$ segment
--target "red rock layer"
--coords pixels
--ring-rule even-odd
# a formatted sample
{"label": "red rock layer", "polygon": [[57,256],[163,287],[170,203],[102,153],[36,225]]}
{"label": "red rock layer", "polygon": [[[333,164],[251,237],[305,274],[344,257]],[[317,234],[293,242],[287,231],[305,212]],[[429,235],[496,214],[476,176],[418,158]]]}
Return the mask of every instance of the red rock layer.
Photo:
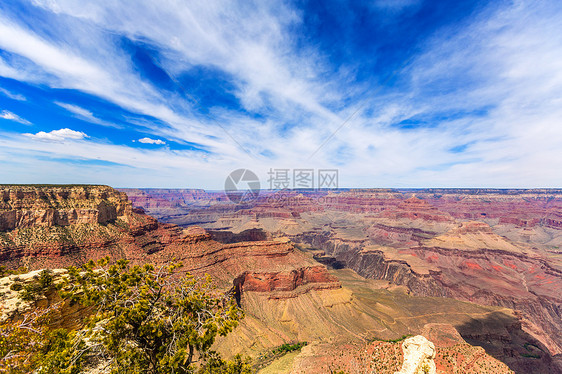
{"label": "red rock layer", "polygon": [[74,186],[64,187],[0,186],[0,231],[4,231],[37,226],[65,226],[74,224],[93,223],[104,223],[131,213],[131,205],[127,200],[126,195],[106,186]]}
{"label": "red rock layer", "polygon": [[445,222],[452,221],[452,217],[448,214],[440,211],[435,207],[428,203],[428,202],[415,197],[413,197],[399,203],[396,207],[384,210],[380,215],[380,217],[395,219],[404,219],[402,218],[413,220],[420,219],[428,221],[441,222]]}
{"label": "red rock layer", "polygon": [[[308,289],[338,287],[340,283],[323,268],[296,250],[288,240],[266,240],[225,244],[214,241],[206,230],[195,226],[184,229],[174,225],[161,223],[137,209],[133,211],[124,193],[120,193],[108,187],[95,187],[57,187],[52,190],[46,187],[35,190],[31,187],[7,187],[3,190],[4,202],[3,206],[18,217],[29,217],[18,221],[14,229],[4,230],[0,247],[0,263],[12,267],[26,266],[30,269],[66,267],[109,256],[113,259],[126,258],[134,264],[152,263],[156,265],[179,260],[184,264],[182,271],[202,275],[208,272],[222,287],[230,288],[234,279],[244,273],[243,279],[249,279],[243,291],[272,290],[292,290],[306,284]],[[65,209],[93,212],[91,217],[83,214],[78,221],[64,222],[54,219],[37,219],[43,217],[46,205],[59,212]],[[259,280],[260,287],[252,287]]]}
{"label": "red rock layer", "polygon": [[286,272],[246,272],[235,279],[234,285],[244,292],[250,291],[255,292],[288,291],[294,291],[297,287],[309,284],[324,284],[324,288],[340,288],[341,286],[337,278],[327,272],[325,266],[311,266],[297,269]]}

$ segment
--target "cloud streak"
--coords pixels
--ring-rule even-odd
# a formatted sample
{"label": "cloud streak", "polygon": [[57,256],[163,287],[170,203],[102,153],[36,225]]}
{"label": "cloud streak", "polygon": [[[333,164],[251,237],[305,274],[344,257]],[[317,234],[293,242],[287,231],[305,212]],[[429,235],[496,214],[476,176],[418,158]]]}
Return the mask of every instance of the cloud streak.
{"label": "cloud streak", "polygon": [[[338,56],[306,30],[311,21],[306,10],[284,2],[255,3],[212,1],[204,4],[191,3],[138,1],[134,8],[120,1],[97,1],[78,5],[71,0],[37,0],[26,5],[50,26],[49,33],[25,23],[8,11],[0,14],[0,48],[8,53],[0,56],[0,76],[31,85],[78,92],[114,105],[122,126],[106,120],[93,100],[86,101],[81,97],[51,99],[68,116],[108,128],[103,137],[92,134],[89,127],[49,131],[53,123],[37,124],[39,132],[20,137],[5,133],[12,140],[4,145],[25,150],[33,154],[53,154],[52,165],[60,164],[62,158],[103,160],[130,168],[115,167],[114,174],[106,164],[100,171],[110,185],[117,174],[146,170],[155,173],[154,159],[167,165],[167,171],[158,171],[160,186],[173,185],[175,176],[214,165],[212,178],[195,172],[189,183],[196,187],[220,188],[224,177],[234,168],[248,167],[263,175],[270,168],[340,168],[342,185],[360,187],[488,186],[493,187],[562,186],[561,142],[562,94],[562,6],[554,2],[521,1],[482,6],[459,21],[439,28],[414,45],[412,54],[392,62],[397,71],[374,71],[373,61],[387,59],[383,44],[373,46],[369,59],[349,49],[349,57]],[[382,20],[386,28],[400,28],[392,20],[404,13],[414,14],[429,1],[376,1],[371,4],[372,18],[392,12],[392,18]],[[67,141],[83,140],[91,134],[86,146],[54,150],[49,144],[30,140]],[[3,96],[17,101],[26,96],[2,87]],[[167,145],[163,147],[143,147],[150,157],[139,156],[141,144]],[[358,35],[381,31],[375,26],[370,30],[351,30]],[[354,113],[353,118],[332,137],[333,133]],[[205,151],[184,150],[190,147]]]}
{"label": "cloud streak", "polygon": [[111,127],[120,128],[120,126],[101,119],[94,116],[92,112],[86,109],[76,105],[66,103],[58,102],[54,102],[59,106],[74,114],[78,118],[91,123],[97,124],[103,126]]}
{"label": "cloud streak", "polygon": [[16,114],[7,110],[3,110],[0,114],[0,118],[17,122],[26,125],[32,125],[30,124],[32,123],[27,120],[22,118]]}
{"label": "cloud streak", "polygon": [[11,92],[10,91],[0,87],[0,93],[9,98],[14,100],[21,101],[26,101],[26,97],[20,94],[16,94]]}

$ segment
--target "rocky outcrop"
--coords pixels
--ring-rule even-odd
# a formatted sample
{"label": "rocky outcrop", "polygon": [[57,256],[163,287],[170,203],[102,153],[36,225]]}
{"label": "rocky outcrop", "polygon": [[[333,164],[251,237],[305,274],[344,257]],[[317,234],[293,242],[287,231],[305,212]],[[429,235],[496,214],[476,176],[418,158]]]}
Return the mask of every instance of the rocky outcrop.
{"label": "rocky outcrop", "polygon": [[[340,313],[341,333],[354,328],[349,319],[364,318],[354,309],[364,290],[359,290],[353,295],[331,278],[332,270],[328,271],[302,251],[311,250],[315,258],[331,258],[331,263],[348,266],[364,277],[392,283],[394,288],[408,291],[412,297],[438,296],[517,309],[522,320],[499,331],[492,331],[493,319],[486,329],[471,324],[460,330],[467,339],[493,342],[498,348],[498,358],[527,369],[540,361],[545,368],[550,355],[561,351],[562,313],[560,298],[562,264],[560,260],[562,191],[422,190],[355,190],[340,192],[290,192],[282,198],[264,192],[255,203],[237,206],[226,201],[224,194],[197,190],[128,190],[135,204],[173,223],[181,223],[184,228],[160,222],[138,210],[133,210],[123,194],[102,186],[4,187],[12,192],[2,194],[0,246],[0,261],[10,267],[27,266],[32,269],[73,265],[106,256],[129,259],[134,263],[181,261],[185,270],[197,275],[209,273],[222,289],[227,290],[237,283],[242,304],[263,312],[264,330],[279,322],[277,331],[300,333],[308,310],[322,311],[323,321],[333,321],[334,313]],[[514,338],[509,330],[521,332],[521,326],[535,337]],[[527,355],[525,343],[536,345],[538,359]],[[412,323],[409,316],[398,322],[386,321],[385,327]],[[215,241],[204,228],[194,227],[194,223],[214,229]],[[470,359],[477,360],[482,354],[471,349]],[[284,305],[274,319],[268,317],[276,308]],[[282,236],[301,242],[297,248]],[[395,310],[383,309],[384,315],[393,315]],[[431,315],[440,315],[438,307]]]}
{"label": "rocky outcrop", "polygon": [[398,219],[406,219],[415,220],[420,219],[428,221],[441,222],[445,222],[452,221],[452,217],[448,214],[440,211],[429,203],[416,197],[412,197],[401,202],[397,205],[389,209],[385,209],[380,216],[385,218]]}
{"label": "rocky outcrop", "polygon": [[329,273],[324,266],[310,266],[283,272],[245,272],[233,280],[234,287],[233,291],[239,303],[244,292],[255,292],[270,293],[270,298],[284,298],[295,297],[299,294],[305,293],[311,290],[319,290],[336,289],[341,288],[341,284],[337,278]]}
{"label": "rocky outcrop", "polygon": [[549,216],[541,220],[541,223],[550,228],[558,229],[562,229],[562,208],[557,211],[552,212]]}
{"label": "rocky outcrop", "polygon": [[211,235],[212,239],[218,241],[222,243],[232,243],[250,241],[261,241],[271,239],[271,235],[265,231],[261,229],[248,229],[236,234],[229,231],[217,231],[209,230],[209,234]]}
{"label": "rocky outcrop", "polygon": [[52,280],[52,284],[45,288],[35,294],[33,299],[23,299],[21,296],[25,286],[38,282],[43,270],[37,270],[26,273],[10,275],[0,279],[0,322],[19,320],[25,314],[37,308],[45,310],[50,309],[53,314],[50,322],[53,327],[60,327],[73,329],[81,325],[84,319],[88,314],[90,309],[79,304],[73,303],[68,300],[62,300],[56,290],[55,285],[60,282],[67,272],[67,269],[49,269],[48,273]]}
{"label": "rocky outcrop", "polygon": [[379,223],[375,223],[366,230],[366,233],[371,241],[380,244],[395,246],[412,245],[418,243],[419,241],[429,237],[434,237],[438,233],[431,231],[417,228],[403,227],[398,227],[386,224]]}
{"label": "rocky outcrop", "polygon": [[436,352],[434,344],[421,335],[417,335],[406,339],[402,344],[404,359],[401,370],[394,374],[436,374],[436,366],[434,360]]}
{"label": "rocky outcrop", "polygon": [[321,266],[312,266],[308,267],[296,269],[289,272],[261,272],[247,272],[236,278],[234,282],[237,287],[246,292],[250,291],[255,292],[286,291],[291,291],[302,285],[313,283],[321,283],[334,284],[330,287],[337,288],[341,287],[337,278],[328,273],[325,267]]}
{"label": "rocky outcrop", "polygon": [[21,186],[5,185],[0,187],[0,231],[5,231],[40,226],[65,226],[74,224],[93,223],[105,223],[130,214],[132,210],[131,204],[127,201],[127,196],[107,186]]}

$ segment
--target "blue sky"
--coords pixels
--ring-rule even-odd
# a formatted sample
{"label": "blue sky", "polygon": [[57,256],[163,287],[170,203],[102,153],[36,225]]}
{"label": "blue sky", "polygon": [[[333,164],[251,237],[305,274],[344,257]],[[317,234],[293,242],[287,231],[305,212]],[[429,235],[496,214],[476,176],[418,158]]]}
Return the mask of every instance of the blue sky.
{"label": "blue sky", "polygon": [[0,183],[98,183],[121,187],[185,187],[221,189],[230,170],[249,167],[265,182],[270,168],[309,169],[339,169],[339,187],[562,187],[562,1],[373,0],[369,1],[164,1],[139,0],[135,2],[55,0],[1,1],[0,7]]}

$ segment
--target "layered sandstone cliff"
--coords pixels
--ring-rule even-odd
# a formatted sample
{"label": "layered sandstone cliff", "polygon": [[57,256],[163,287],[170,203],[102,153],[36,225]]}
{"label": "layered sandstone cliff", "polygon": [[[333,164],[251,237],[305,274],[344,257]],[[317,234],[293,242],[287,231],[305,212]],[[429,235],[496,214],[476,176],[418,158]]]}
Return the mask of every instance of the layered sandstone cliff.
{"label": "layered sandstone cliff", "polygon": [[105,223],[130,214],[132,207],[125,194],[106,186],[11,186],[0,186],[0,231],[4,231],[39,226],[63,226],[86,223]]}
{"label": "layered sandstone cliff", "polygon": [[[132,207],[125,194],[106,186],[3,186],[0,191],[3,198],[1,205],[3,217],[15,217],[14,221],[3,219],[0,234],[0,263],[11,268],[24,266],[30,269],[66,267],[109,256],[114,259],[125,258],[134,263],[180,261],[184,264],[183,271],[198,274],[210,273],[225,289],[231,287],[234,279],[244,274],[243,278],[257,277],[261,274],[269,274],[260,284],[265,290],[294,289],[306,285],[306,289],[338,287],[339,283],[327,273],[325,267],[295,250],[293,245],[286,239],[225,243],[214,241],[206,230],[194,226],[184,229],[174,225],[164,224]],[[259,291],[252,287],[250,281],[245,284],[248,291]]]}
{"label": "layered sandstone cliff", "polygon": [[270,298],[285,298],[296,297],[301,293],[306,292],[312,289],[317,290],[328,290],[342,288],[338,279],[327,271],[326,267],[320,265],[299,268],[283,272],[245,272],[234,279],[233,283],[237,298],[239,299],[242,293],[253,292],[267,293]]}
{"label": "layered sandstone cliff", "polygon": [[[286,342],[318,340],[322,344],[341,338],[350,340],[394,339],[404,334],[419,333],[428,321],[452,324],[467,339],[486,347],[507,363],[523,370],[532,367],[545,371],[553,366],[550,351],[555,353],[560,343],[559,273],[562,268],[557,261],[557,217],[561,199],[543,194],[537,198],[488,194],[476,198],[457,192],[439,197],[434,193],[405,194],[397,191],[350,191],[343,193],[293,194],[287,199],[260,198],[255,204],[239,207],[224,203],[220,194],[183,191],[166,204],[166,191],[158,191],[158,209],[169,214],[170,222],[198,222],[214,230],[212,234],[191,224],[183,227],[160,222],[132,206],[124,194],[103,186],[4,186],[2,211],[10,218],[0,233],[0,264],[13,268],[25,266],[31,269],[66,267],[107,256],[128,259],[134,263],[182,261],[184,270],[199,275],[210,274],[221,289],[233,292],[248,315],[231,339],[221,346],[229,352],[257,352]],[[363,276],[388,284],[381,291],[362,277],[341,281],[347,272],[328,269],[313,259],[320,253],[295,247],[287,237],[324,251],[324,256],[353,269]],[[510,208],[507,218],[519,215],[521,223],[501,223],[495,203]],[[463,202],[471,218],[487,216],[476,222],[465,222],[454,202]],[[450,298],[518,309],[520,315],[503,308],[485,307],[455,300]],[[138,200],[149,212],[154,206],[147,197]],[[174,205],[181,198],[179,204],[188,214],[174,214]],[[527,348],[537,346],[531,354],[541,358],[527,357]],[[529,205],[535,208],[522,214]],[[525,235],[530,241],[518,240]],[[524,208],[516,208],[518,200]]]}
{"label": "layered sandstone cliff", "polygon": [[[531,335],[540,341],[541,353],[531,352],[546,364],[562,352],[562,297],[562,263],[560,259],[562,244],[562,189],[519,190],[457,189],[379,190],[288,192],[281,196],[273,196],[266,191],[256,202],[242,206],[221,203],[218,192],[214,200],[209,192],[205,201],[201,200],[188,207],[189,214],[175,214],[163,218],[169,222],[188,225],[196,220],[205,227],[222,233],[222,237],[233,237],[249,230],[263,230],[266,236],[285,235],[309,249],[325,263],[352,268],[364,277],[386,281],[406,287],[413,295],[450,298],[517,309],[522,319],[520,325]],[[524,361],[530,365],[537,360],[524,350],[505,353],[506,359],[518,366]],[[471,337],[485,340],[485,335],[477,336],[471,333]]]}

